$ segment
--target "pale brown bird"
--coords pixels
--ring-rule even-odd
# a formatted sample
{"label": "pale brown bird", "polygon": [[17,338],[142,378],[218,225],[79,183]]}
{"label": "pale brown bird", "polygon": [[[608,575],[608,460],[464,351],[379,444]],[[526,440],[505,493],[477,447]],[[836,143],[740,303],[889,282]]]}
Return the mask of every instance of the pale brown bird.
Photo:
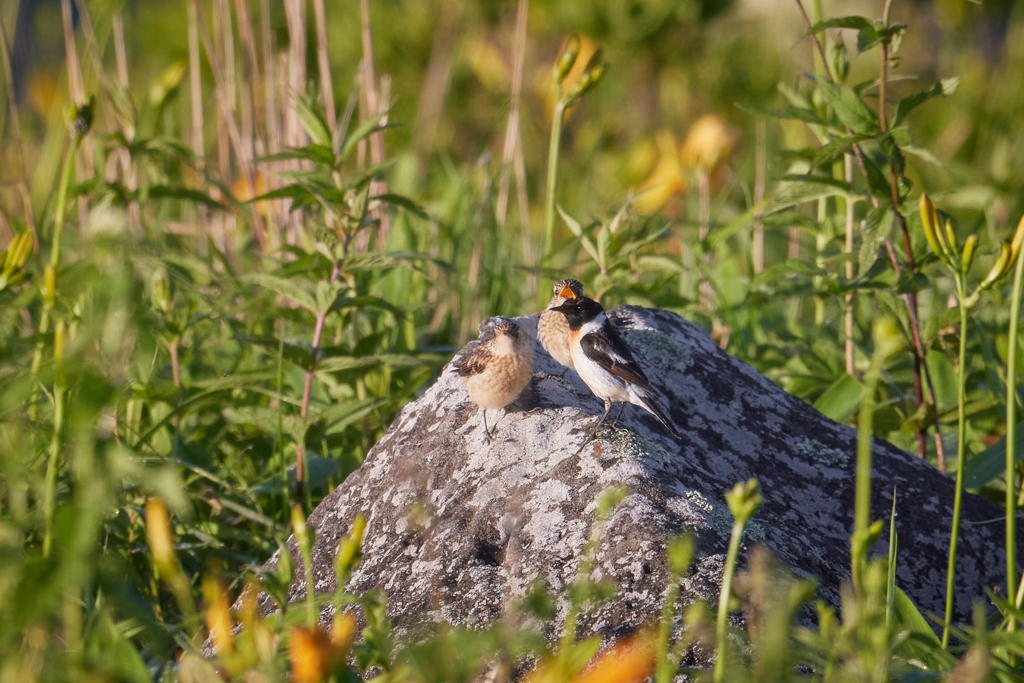
{"label": "pale brown bird", "polygon": [[482,410],[486,441],[490,441],[491,435],[486,419],[486,410],[502,409],[516,399],[533,377],[533,339],[513,321],[507,318],[500,318],[496,324],[481,336],[481,343],[459,366],[458,375],[466,380],[467,390],[471,398]]}
{"label": "pale brown bird", "polygon": [[542,311],[538,322],[537,333],[538,338],[544,348],[554,360],[569,369],[574,369],[574,365],[571,352],[571,342],[570,329],[565,316],[554,310],[567,301],[583,297],[583,285],[575,279],[564,279],[555,283],[553,289],[553,295],[546,309]]}

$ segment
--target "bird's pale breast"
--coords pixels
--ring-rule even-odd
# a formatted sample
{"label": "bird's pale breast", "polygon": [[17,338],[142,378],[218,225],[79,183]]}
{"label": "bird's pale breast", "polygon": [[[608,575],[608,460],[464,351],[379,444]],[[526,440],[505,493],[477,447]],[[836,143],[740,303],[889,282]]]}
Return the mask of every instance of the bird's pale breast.
{"label": "bird's pale breast", "polygon": [[568,322],[563,314],[552,310],[548,309],[541,312],[537,330],[539,340],[544,348],[555,361],[568,368],[574,368],[570,345],[570,330]]}

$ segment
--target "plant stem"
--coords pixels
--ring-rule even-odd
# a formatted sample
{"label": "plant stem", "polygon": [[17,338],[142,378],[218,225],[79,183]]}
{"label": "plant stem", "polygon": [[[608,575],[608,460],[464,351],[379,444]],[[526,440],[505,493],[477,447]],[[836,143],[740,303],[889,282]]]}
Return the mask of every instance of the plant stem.
{"label": "plant stem", "polygon": [[558,101],[554,110],[549,151],[547,183],[545,245],[544,257],[546,261],[551,258],[554,246],[555,200],[561,133],[565,108],[561,96],[561,87],[558,86]]}
{"label": "plant stem", "polygon": [[885,354],[876,351],[872,358],[864,379],[865,391],[858,418],[857,464],[856,469],[855,490],[854,541],[851,545],[852,574],[855,587],[859,587],[862,570],[866,561],[866,545],[858,540],[866,538],[870,524],[871,504],[871,490],[873,457],[872,444],[876,389],[885,360]]}
{"label": "plant stem", "polygon": [[[1009,345],[1007,367],[1006,438],[1006,490],[1005,495],[1006,517],[1006,545],[1007,591],[1008,599],[1013,599],[1017,594],[1016,579],[1016,475],[1016,457],[1017,425],[1016,411],[1017,397],[1016,377],[1017,373],[1017,337],[1020,324],[1021,299],[1024,294],[1024,250],[1021,250],[1016,262],[1011,299],[1011,306],[1009,326]],[[1011,614],[1008,618],[1008,632],[1016,631],[1016,618]]]}
{"label": "plant stem", "polygon": [[[65,219],[65,210],[67,199],[67,192],[77,150],[81,140],[81,136],[72,136],[70,147],[66,155],[58,189],[57,203],[51,251],[50,265],[56,270],[59,264],[60,248],[60,240],[63,230]],[[33,377],[37,376],[42,362],[44,343],[41,338],[35,347],[31,368],[31,373]],[[38,386],[33,388],[29,403],[29,415],[32,420],[36,420],[38,416]],[[39,332],[41,336],[46,335],[49,329],[50,308],[44,305],[39,325]]]}
{"label": "plant stem", "polygon": [[45,478],[44,521],[43,557],[49,557],[52,546],[52,533],[53,517],[55,509],[56,485],[56,479],[59,462],[61,434],[64,420],[65,391],[62,380],[58,376],[54,384],[54,405],[53,428],[50,449]]}
{"label": "plant stem", "polygon": [[[327,312],[317,313],[311,350],[311,364],[306,373],[300,410],[300,416],[304,421],[307,417],[311,392],[311,388],[316,366],[317,356]],[[305,462],[304,443],[296,443],[296,500],[301,504],[306,492],[304,477]],[[334,265],[329,281],[333,284],[340,277],[341,261],[337,260]]]}
{"label": "plant stem", "polygon": [[713,683],[723,683],[725,679],[725,669],[728,617],[729,611],[728,606],[731,593],[731,586],[741,540],[745,523],[737,518],[733,525],[727,554],[719,600],[716,628],[716,634],[717,652],[713,675]]}
{"label": "plant stem", "polygon": [[963,473],[966,456],[965,388],[966,384],[966,340],[968,309],[965,299],[964,283],[962,277],[957,277],[961,323],[960,332],[958,387],[958,436],[957,467],[953,515],[947,572],[947,582],[943,634],[941,646],[947,650],[952,620],[956,553],[963,489]]}

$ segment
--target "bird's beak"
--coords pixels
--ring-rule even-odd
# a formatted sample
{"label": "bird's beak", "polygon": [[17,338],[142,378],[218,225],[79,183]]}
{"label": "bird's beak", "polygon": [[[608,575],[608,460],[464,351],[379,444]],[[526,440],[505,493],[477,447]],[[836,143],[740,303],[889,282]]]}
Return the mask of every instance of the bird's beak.
{"label": "bird's beak", "polygon": [[571,298],[573,299],[577,297],[569,286],[565,286],[559,294],[559,298]]}

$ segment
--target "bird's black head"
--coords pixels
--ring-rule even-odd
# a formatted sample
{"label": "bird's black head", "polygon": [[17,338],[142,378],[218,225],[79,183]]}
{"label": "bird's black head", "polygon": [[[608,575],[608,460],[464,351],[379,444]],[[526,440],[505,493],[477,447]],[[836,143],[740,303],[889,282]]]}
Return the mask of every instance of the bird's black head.
{"label": "bird's black head", "polygon": [[598,317],[604,313],[604,309],[598,302],[586,297],[581,297],[570,299],[560,306],[553,309],[562,313],[566,318],[572,331],[579,330],[582,326]]}

